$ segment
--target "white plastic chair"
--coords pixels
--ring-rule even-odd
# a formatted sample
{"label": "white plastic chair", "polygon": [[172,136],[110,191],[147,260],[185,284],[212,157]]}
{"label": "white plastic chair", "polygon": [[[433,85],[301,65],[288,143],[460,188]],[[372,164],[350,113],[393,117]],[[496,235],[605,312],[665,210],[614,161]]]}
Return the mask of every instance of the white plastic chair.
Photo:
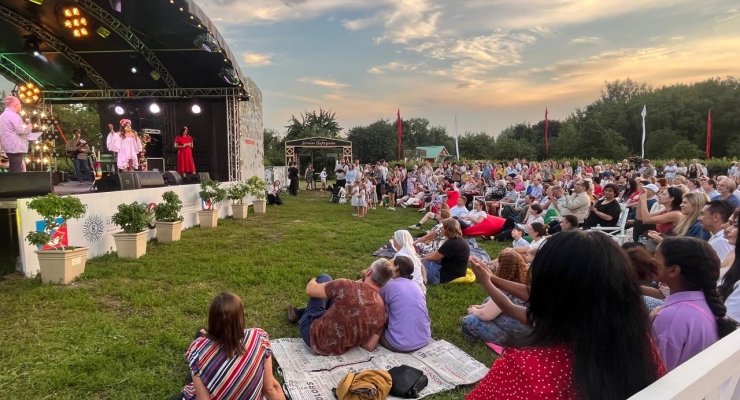
{"label": "white plastic chair", "polygon": [[603,227],[599,226],[590,228],[590,230],[595,231],[599,231],[607,234],[613,237],[620,245],[624,243],[626,236],[625,228],[629,213],[629,209],[624,206],[624,204],[620,204],[621,212],[619,216],[618,222],[616,226],[610,227]]}

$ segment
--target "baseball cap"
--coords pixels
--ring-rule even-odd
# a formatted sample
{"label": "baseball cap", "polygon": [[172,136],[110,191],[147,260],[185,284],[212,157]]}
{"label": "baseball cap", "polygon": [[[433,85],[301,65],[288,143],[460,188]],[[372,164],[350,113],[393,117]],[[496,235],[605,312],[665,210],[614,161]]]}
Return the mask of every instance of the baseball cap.
{"label": "baseball cap", "polygon": [[659,190],[658,186],[654,184],[649,184],[645,186],[645,188],[651,190],[655,193],[657,193]]}

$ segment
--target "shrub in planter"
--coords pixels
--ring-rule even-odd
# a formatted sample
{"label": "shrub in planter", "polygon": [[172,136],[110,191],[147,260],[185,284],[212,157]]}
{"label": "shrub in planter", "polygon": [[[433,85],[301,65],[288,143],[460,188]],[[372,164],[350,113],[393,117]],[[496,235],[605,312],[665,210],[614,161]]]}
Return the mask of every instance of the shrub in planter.
{"label": "shrub in planter", "polygon": [[248,194],[257,198],[252,202],[256,213],[265,213],[266,209],[267,185],[265,181],[257,176],[253,176],[247,180],[246,184],[248,188]]}
{"label": "shrub in planter", "polygon": [[199,196],[205,203],[206,210],[198,211],[198,214],[201,227],[206,228],[211,228],[217,226],[218,220],[218,212],[215,206],[226,198],[226,190],[221,188],[219,181],[210,180],[201,181]]}
{"label": "shrub in planter", "polygon": [[26,239],[29,243],[40,248],[36,252],[39,262],[40,272],[43,283],[56,283],[67,284],[71,282],[84,272],[88,249],[87,247],[64,246],[64,238],[60,228],[66,227],[68,220],[81,218],[86,212],[86,207],[78,198],[70,196],[60,197],[52,193],[42,197],[38,197],[28,202],[28,208],[37,212],[44,220],[45,228],[43,232],[36,231],[27,233]]}
{"label": "shrub in planter", "polygon": [[147,229],[149,221],[147,215],[147,204],[134,202],[130,204],[119,204],[117,211],[113,216],[112,219],[115,224],[123,229],[122,233],[113,234],[115,240],[118,257],[123,258],[138,258],[142,256],[146,253]]}
{"label": "shrub in planter", "polygon": [[178,195],[173,191],[167,191],[162,196],[164,202],[158,204],[154,210],[157,227],[157,237],[159,242],[166,243],[180,240],[182,228],[183,217],[179,214],[182,208],[183,204]]}
{"label": "shrub in planter", "polygon": [[227,198],[232,201],[232,210],[234,219],[243,219],[247,218],[248,212],[248,204],[244,204],[243,201],[249,192],[249,188],[246,183],[238,182],[231,185],[227,190]]}

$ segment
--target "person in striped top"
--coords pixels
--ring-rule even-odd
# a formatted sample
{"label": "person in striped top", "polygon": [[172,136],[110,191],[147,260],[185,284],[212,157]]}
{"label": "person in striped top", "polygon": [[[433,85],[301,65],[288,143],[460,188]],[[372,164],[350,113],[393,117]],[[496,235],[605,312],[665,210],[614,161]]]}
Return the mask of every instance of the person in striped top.
{"label": "person in striped top", "polygon": [[280,385],[272,373],[272,351],[268,334],[260,328],[245,329],[244,313],[242,301],[238,296],[232,293],[225,292],[216,296],[212,301],[209,308],[208,331],[200,330],[201,335],[194,340],[187,349],[186,355],[192,375],[193,382],[183,387],[182,400],[210,400],[253,399],[286,400]]}

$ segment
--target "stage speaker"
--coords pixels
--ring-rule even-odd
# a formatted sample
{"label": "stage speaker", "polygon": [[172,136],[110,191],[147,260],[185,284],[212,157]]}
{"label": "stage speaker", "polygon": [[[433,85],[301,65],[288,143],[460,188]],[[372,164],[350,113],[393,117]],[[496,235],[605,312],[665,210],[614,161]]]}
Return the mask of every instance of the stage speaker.
{"label": "stage speaker", "polygon": [[183,179],[181,175],[178,173],[174,171],[168,171],[164,173],[163,172],[162,176],[166,186],[171,186],[180,185],[183,183]]}
{"label": "stage speaker", "polygon": [[6,173],[0,173],[0,198],[8,199],[12,199],[41,196],[48,194],[53,192],[52,177],[52,172],[10,172]]}
{"label": "stage speaker", "polygon": [[198,174],[200,177],[201,182],[203,181],[210,180],[210,176],[209,172],[199,172]]}
{"label": "stage speaker", "polygon": [[152,188],[161,187],[165,186],[165,182],[161,173],[157,171],[143,171],[135,173],[138,175],[139,188],[143,189],[148,188]]}
{"label": "stage speaker", "polygon": [[112,174],[108,174],[103,176],[95,182],[95,190],[98,192],[102,192],[121,191],[121,186],[120,181],[118,175]]}
{"label": "stage speaker", "polygon": [[118,175],[119,180],[119,184],[120,190],[133,190],[141,188],[139,180],[139,172],[120,172]]}
{"label": "stage speaker", "polygon": [[164,158],[147,158],[147,171],[157,171],[160,173],[162,173],[166,171]]}

